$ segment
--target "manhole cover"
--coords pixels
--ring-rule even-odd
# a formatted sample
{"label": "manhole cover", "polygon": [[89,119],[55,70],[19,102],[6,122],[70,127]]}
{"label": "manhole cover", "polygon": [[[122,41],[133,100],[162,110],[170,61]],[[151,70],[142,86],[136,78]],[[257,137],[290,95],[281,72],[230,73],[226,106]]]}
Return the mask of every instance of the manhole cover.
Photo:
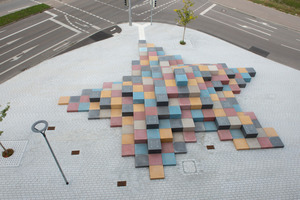
{"label": "manhole cover", "polygon": [[195,161],[190,160],[188,161],[184,161],[182,162],[183,168],[184,173],[188,173],[188,174],[192,173],[196,173],[197,171],[196,165]]}

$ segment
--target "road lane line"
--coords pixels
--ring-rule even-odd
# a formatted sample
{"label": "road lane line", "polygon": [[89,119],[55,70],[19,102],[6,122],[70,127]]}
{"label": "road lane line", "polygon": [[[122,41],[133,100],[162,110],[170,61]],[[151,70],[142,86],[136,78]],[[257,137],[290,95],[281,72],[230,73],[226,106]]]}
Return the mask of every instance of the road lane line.
{"label": "road lane line", "polygon": [[77,26],[76,26],[71,22],[67,16],[68,15],[64,15],[65,17],[65,18],[69,24],[77,29],[78,29],[83,32],[89,33],[89,32],[82,29]]}
{"label": "road lane line", "polygon": [[44,36],[61,28],[63,28],[61,26],[59,27],[54,29],[50,31],[39,36],[35,38],[20,45],[12,49],[5,52],[6,53],[0,54],[0,56],[1,56],[14,50],[31,42]]}
{"label": "road lane line", "polygon": [[271,36],[271,34],[264,32],[254,28],[244,25],[243,25],[236,23],[237,25],[242,27],[243,28],[247,29],[254,30],[261,33],[266,35]]}
{"label": "road lane line", "polygon": [[197,8],[192,12],[195,12],[199,10],[199,9],[203,7],[210,2],[208,0],[207,2],[203,4]]}
{"label": "road lane line", "polygon": [[27,27],[18,31],[4,37],[0,39],[0,41],[12,36],[21,32],[29,29],[33,27],[43,23],[49,20],[50,19],[46,19],[42,21]]}
{"label": "road lane line", "polygon": [[5,32],[5,30],[1,31],[0,32],[0,33]]}
{"label": "road lane line", "polygon": [[[177,0],[172,0],[174,1],[170,1],[164,4],[158,6],[153,9],[156,10],[160,8],[161,7],[165,6],[166,4],[167,7],[161,9],[163,10],[171,5],[175,4]],[[151,12],[151,9],[147,10],[141,13],[135,15],[140,16],[149,12]]]}
{"label": "road lane line", "polygon": [[49,20],[54,22],[66,28],[75,32],[79,34],[80,33],[82,32],[72,27],[65,24],[64,23],[52,18],[49,19]]}
{"label": "road lane line", "polygon": [[[172,1],[170,4],[158,11],[152,15],[153,16],[154,16],[159,13],[171,6],[177,3],[176,1]],[[144,21],[150,18],[151,16],[146,17],[144,20],[143,18]]]}
{"label": "road lane line", "polygon": [[54,18],[55,17],[57,17],[57,15],[53,13],[48,11],[43,11],[46,13],[50,15]]}
{"label": "road lane line", "polygon": [[237,27],[231,25],[226,23],[219,20],[217,20],[213,18],[209,17],[205,15],[202,16],[207,18],[223,24],[233,28],[244,32],[252,35],[262,39],[265,40],[269,41],[269,39],[262,37],[253,33],[249,32]]}
{"label": "road lane line", "polygon": [[38,45],[35,46],[25,50],[18,54],[0,63],[0,65],[1,65],[9,61],[12,62],[17,60],[21,58],[22,56],[38,46]]}
{"label": "road lane line", "polygon": [[30,60],[43,53],[53,48],[58,45],[59,45],[67,40],[68,40],[73,37],[77,36],[80,33],[77,33],[75,34],[64,40],[63,40],[60,42],[44,50],[33,56],[32,56],[29,58],[25,60],[10,68],[0,73],[0,76],[9,71],[28,61],[29,60]]}
{"label": "road lane line", "polygon": [[300,39],[295,39],[298,41],[300,41]]}
{"label": "road lane line", "polygon": [[216,4],[214,4],[212,5],[202,12],[201,11],[200,15],[204,15],[205,14],[210,10],[216,6]]}
{"label": "road lane line", "polygon": [[21,38],[19,38],[15,40],[8,42],[5,44],[1,46],[0,47],[1,48],[5,46],[10,45],[23,38],[22,36]]}
{"label": "road lane line", "polygon": [[247,19],[254,22],[261,24],[274,29],[278,29],[277,28],[272,26],[265,22],[260,22],[256,20],[249,18],[245,18]]}
{"label": "road lane line", "polygon": [[260,28],[271,32],[275,32],[271,30],[260,26],[254,24],[246,21],[244,20],[242,20],[240,19],[227,14],[214,10],[211,11],[224,15],[228,17],[231,17],[232,18],[243,22],[249,24]]}
{"label": "road lane line", "polygon": [[[94,1],[105,5],[111,7],[121,10],[126,12],[128,10],[120,8],[113,5],[111,5],[109,4],[98,0],[94,0]],[[133,10],[133,7],[132,8]]]}
{"label": "road lane line", "polygon": [[65,43],[54,49],[52,50],[55,51],[62,48],[63,47],[69,44],[69,42]]}
{"label": "road lane line", "polygon": [[300,49],[295,48],[282,44],[280,45],[293,50],[298,51],[300,52]]}

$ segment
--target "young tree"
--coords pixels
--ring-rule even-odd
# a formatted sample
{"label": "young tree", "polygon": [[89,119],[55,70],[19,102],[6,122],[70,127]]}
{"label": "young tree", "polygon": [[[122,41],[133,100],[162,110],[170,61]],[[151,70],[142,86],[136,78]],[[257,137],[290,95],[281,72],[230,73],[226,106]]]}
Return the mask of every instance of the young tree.
{"label": "young tree", "polygon": [[[2,152],[2,156],[4,157],[8,157],[12,155],[14,152],[14,150],[12,149],[6,149],[0,141],[0,146],[2,147],[4,151]],[[4,118],[5,118],[10,107],[9,102],[8,104],[2,111],[1,109],[0,116],[0,122],[2,122]],[[0,137],[1,135],[3,132],[4,131],[0,131]],[[1,104],[0,106],[1,108]]]}
{"label": "young tree", "polygon": [[178,24],[182,25],[184,27],[183,38],[180,42],[180,44],[186,44],[184,40],[185,35],[186,27],[189,22],[198,18],[198,16],[195,16],[193,10],[190,9],[194,4],[195,3],[190,0],[183,0],[184,6],[184,7],[180,9],[176,9],[174,10],[178,15],[179,19],[177,19]]}

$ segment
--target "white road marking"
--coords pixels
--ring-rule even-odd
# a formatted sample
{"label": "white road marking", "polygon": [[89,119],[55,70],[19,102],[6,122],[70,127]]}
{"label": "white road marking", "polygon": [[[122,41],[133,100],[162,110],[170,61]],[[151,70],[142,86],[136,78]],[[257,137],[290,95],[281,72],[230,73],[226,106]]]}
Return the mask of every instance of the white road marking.
{"label": "white road marking", "polygon": [[[171,6],[177,3],[177,1],[172,1],[170,4],[160,10],[156,12],[152,15],[153,16],[154,16],[159,13]],[[151,16],[146,17],[144,20],[143,18],[144,21],[150,18]]]}
{"label": "white road marking", "polygon": [[21,32],[29,29],[33,27],[43,23],[49,20],[50,19],[46,19],[44,20],[32,25],[18,31],[6,36],[6,37],[1,38],[0,41],[12,36]]}
{"label": "white road marking", "polygon": [[0,32],[0,33],[5,32],[5,30],[1,31]]}
{"label": "white road marking", "polygon": [[10,45],[21,39],[23,39],[21,38],[23,37],[19,38],[15,40],[8,42],[5,44],[1,46],[0,47],[1,48],[5,46]]}
{"label": "white road marking", "polygon": [[142,25],[135,23],[132,24],[137,27],[138,27],[139,33],[139,40],[145,40],[145,33],[144,29],[151,24],[149,23],[147,23]]}
{"label": "white road marking", "polygon": [[300,39],[295,39],[298,41],[300,41]]}
{"label": "white road marking", "polygon": [[69,14],[65,12],[55,8],[53,8],[54,10],[64,14],[65,15],[69,16],[73,18],[89,25],[97,30],[100,30],[102,28],[98,28],[100,27],[94,25],[79,18]]}
{"label": "white road marking", "polygon": [[124,11],[128,11],[125,9],[123,9],[112,5],[98,0],[94,0],[94,1],[105,5],[111,7]]}
{"label": "white road marking", "polygon": [[143,2],[143,3],[133,6],[131,9],[134,9],[145,5],[149,3],[147,2],[150,2],[150,0],[146,0],[144,1]]}
{"label": "white road marking", "polygon": [[116,30],[116,28],[111,29],[113,30],[109,30],[112,32]]}
{"label": "white road marking", "polygon": [[216,4],[214,4],[212,5],[202,12],[201,11],[200,15],[204,15],[205,14],[210,10],[216,6]]}
{"label": "white road marking", "polygon": [[50,15],[54,18],[55,17],[57,17],[57,15],[53,13],[48,11],[43,11],[46,13]]}
{"label": "white road marking", "polygon": [[[167,5],[168,6],[162,9],[163,10],[171,5],[175,4],[177,1],[178,0],[172,0],[174,1],[170,1],[164,4],[160,5],[156,7],[154,7],[154,10],[156,10],[162,7]],[[140,16],[149,12],[151,12],[151,9],[149,9],[139,14],[135,14],[138,16]],[[153,15],[155,15],[154,13]]]}
{"label": "white road marking", "polygon": [[[80,22],[74,22],[80,26],[87,28],[90,27],[88,25],[79,23]],[[65,14],[65,16],[66,16],[66,15]]]}
{"label": "white road marking", "polygon": [[244,20],[242,20],[240,19],[227,14],[214,10],[212,10],[212,11],[225,16],[238,20],[251,25],[254,26],[258,27],[259,28],[263,29],[267,31],[273,32],[275,32],[271,30],[257,25]]}
{"label": "white road marking", "polygon": [[256,20],[249,18],[245,18],[247,19],[254,22],[261,24],[274,29],[278,29],[277,28],[272,26],[265,22],[260,22]]}
{"label": "white road marking", "polygon": [[20,65],[21,65],[29,60],[30,60],[43,53],[53,48],[58,45],[59,45],[64,42],[68,40],[73,37],[77,36],[80,33],[76,33],[78,34],[75,34],[64,40],[46,49],[31,57],[23,61],[8,69],[0,73],[0,75],[2,75],[7,72],[19,66]]}
{"label": "white road marking", "polygon": [[31,42],[44,36],[61,28],[63,28],[61,26],[59,27],[54,29],[50,31],[39,36],[34,38],[34,39],[28,41],[14,48],[9,50],[4,53],[0,54],[0,56],[1,56],[14,50]]}
{"label": "white road marking", "polygon": [[64,27],[77,33],[81,33],[82,32],[76,29],[61,22],[52,18],[49,19],[49,20],[54,22]]}
{"label": "white road marking", "polygon": [[282,44],[280,45],[290,49],[297,51],[299,51],[300,53],[300,49],[299,49],[292,47]]}
{"label": "white road marking", "polygon": [[243,28],[247,29],[254,30],[261,33],[266,35],[271,36],[271,34],[264,32],[254,28],[244,25],[243,25],[236,23],[237,25],[242,27]]}
{"label": "white road marking", "polygon": [[72,8],[87,14],[102,20],[112,24],[116,24],[115,23],[109,20],[103,18],[94,14],[81,9],[66,3],[62,2],[58,0],[54,0],[57,2]]}
{"label": "white road marking", "polygon": [[7,12],[9,13],[17,11],[30,7],[31,6],[26,6],[24,7],[23,7],[15,9],[8,11]]}
{"label": "white road marking", "polygon": [[38,45],[35,46],[25,50],[18,54],[6,60],[1,63],[0,64],[1,65],[9,61],[9,62],[13,62],[21,58],[22,56],[38,46]]}
{"label": "white road marking", "polygon": [[67,15],[63,15],[65,16],[65,18],[70,25],[76,28],[76,31],[78,29],[83,32],[89,33],[89,32],[82,29],[76,26],[68,19]]}
{"label": "white road marking", "polygon": [[269,39],[265,38],[250,32],[246,31],[245,30],[231,25],[226,23],[219,20],[217,20],[213,18],[203,15],[203,17],[205,17],[215,21],[223,24],[236,29],[247,33],[262,39],[265,40],[269,41]]}
{"label": "white road marking", "polygon": [[203,7],[210,2],[208,0],[207,2],[203,4],[193,11],[195,12],[199,10],[199,9]]}
{"label": "white road marking", "polygon": [[58,47],[52,50],[55,51],[62,48],[63,47],[69,44],[69,42],[68,42],[64,44],[63,44]]}

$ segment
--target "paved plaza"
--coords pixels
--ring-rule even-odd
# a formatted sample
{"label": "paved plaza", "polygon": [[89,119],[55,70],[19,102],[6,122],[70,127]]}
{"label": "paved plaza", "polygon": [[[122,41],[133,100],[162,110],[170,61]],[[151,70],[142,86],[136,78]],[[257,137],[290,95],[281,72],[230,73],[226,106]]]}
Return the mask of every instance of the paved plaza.
{"label": "paved plaza", "polygon": [[[0,140],[17,150],[14,156],[8,159],[0,158],[1,193],[3,199],[176,199],[300,199],[299,160],[300,147],[299,143],[300,111],[298,100],[300,98],[299,79],[300,72],[291,68],[274,62],[202,33],[188,29],[186,35],[187,46],[178,45],[184,28],[156,23],[145,28],[145,39],[159,47],[163,47],[166,55],[181,55],[184,63],[188,64],[201,63],[226,63],[229,68],[242,68],[253,67],[256,71],[256,75],[242,92],[236,97],[243,111],[253,111],[263,127],[274,127],[284,144],[285,148],[244,151],[237,151],[231,141],[220,141],[217,132],[196,133],[197,142],[186,144],[188,154],[176,154],[177,165],[164,167],[165,179],[149,180],[149,168],[135,168],[134,157],[121,157],[121,147],[122,133],[121,128],[110,128],[110,120],[88,120],[88,113],[66,113],[66,106],[57,106],[59,96],[79,96],[84,88],[101,88],[104,82],[121,81],[123,76],[131,76],[131,61],[139,59],[138,39],[141,34],[136,26],[120,25],[122,32],[112,38],[77,49],[44,62],[28,70],[0,85],[0,103],[11,102],[11,109],[0,127],[5,131]],[[42,136],[32,132],[30,128],[33,123],[41,119],[47,120],[50,126],[55,126],[55,130],[47,131],[47,136],[70,184],[66,186],[60,173]],[[127,181],[127,186],[117,187],[117,181]],[[73,150],[80,150],[80,155],[70,155]],[[214,145],[215,150],[207,150],[206,145]]]}

